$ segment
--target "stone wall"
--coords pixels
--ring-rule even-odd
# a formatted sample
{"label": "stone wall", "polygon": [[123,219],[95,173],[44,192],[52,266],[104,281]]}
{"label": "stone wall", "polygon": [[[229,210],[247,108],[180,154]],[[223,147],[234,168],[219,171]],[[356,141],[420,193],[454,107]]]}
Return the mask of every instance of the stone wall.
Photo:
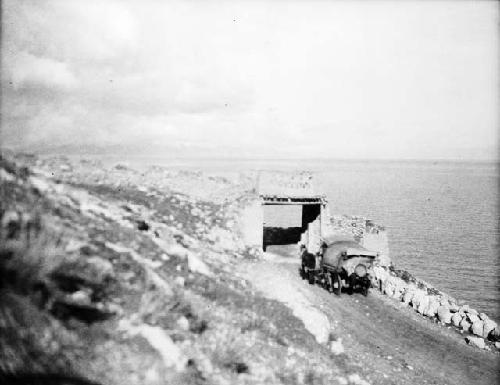
{"label": "stone wall", "polygon": [[358,242],[362,239],[366,226],[366,218],[357,216],[337,215],[333,215],[331,218],[331,230],[334,234],[339,235],[345,235],[351,237]]}
{"label": "stone wall", "polygon": [[315,195],[315,187],[314,187],[312,174],[308,172],[297,172],[275,171],[262,171],[258,177],[258,193],[266,195],[289,196],[289,197],[300,196]]}
{"label": "stone wall", "polygon": [[387,231],[383,228],[379,226],[367,226],[365,231],[360,242],[362,246],[363,246],[369,250],[377,251],[379,254],[379,260],[381,265],[388,266],[390,265],[389,245],[389,241]]}
{"label": "stone wall", "polygon": [[378,260],[381,265],[386,266],[390,266],[389,241],[388,234],[384,227],[376,224],[372,221],[360,216],[335,215],[330,218],[329,230],[325,230],[324,234],[328,236],[335,236],[351,238],[356,241],[369,250],[378,252],[379,256]]}
{"label": "stone wall", "polygon": [[240,219],[239,220],[241,236],[246,246],[259,248],[262,246],[263,236],[264,211],[260,200],[255,199],[247,203],[241,211]]}
{"label": "stone wall", "polygon": [[492,320],[484,313],[480,313],[466,305],[459,305],[455,299],[431,286],[427,283],[414,277],[406,271],[394,269],[393,267],[375,266],[373,270],[372,285],[377,288],[384,294],[411,307],[421,315],[435,320],[444,325],[452,327],[463,333],[467,333],[466,339],[467,343],[483,349],[500,348],[500,330],[496,322]]}

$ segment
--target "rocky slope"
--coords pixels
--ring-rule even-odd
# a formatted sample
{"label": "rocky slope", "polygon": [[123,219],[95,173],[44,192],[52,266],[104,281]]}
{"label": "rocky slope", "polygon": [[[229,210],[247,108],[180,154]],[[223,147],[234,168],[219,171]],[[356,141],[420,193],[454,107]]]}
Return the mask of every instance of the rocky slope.
{"label": "rocky slope", "polygon": [[[301,280],[296,273],[296,249],[278,250],[280,255],[264,254],[245,245],[244,228],[253,224],[240,219],[255,198],[255,175],[211,175],[193,172],[176,172],[154,166],[140,171],[122,165],[108,166],[96,161],[9,154],[0,161],[1,184],[0,311],[0,383],[120,384],[334,384],[495,383],[498,352],[481,350],[466,345],[461,335],[432,321],[440,315],[424,318],[375,292],[367,298],[354,296],[336,297]],[[377,273],[375,284],[391,295],[406,292],[396,271],[384,269]]]}
{"label": "rocky slope", "polygon": [[234,175],[231,180],[225,177],[165,170],[157,167],[141,172],[122,166],[107,168],[95,161],[44,158],[11,154],[1,159],[1,231],[0,382],[5,383],[186,384],[283,383],[336,384],[365,383],[358,365],[332,353],[327,345],[320,344],[288,307],[278,301],[261,296],[248,281],[234,274],[241,261],[259,258],[258,251],[245,247],[238,229],[238,213],[253,196],[251,177]]}

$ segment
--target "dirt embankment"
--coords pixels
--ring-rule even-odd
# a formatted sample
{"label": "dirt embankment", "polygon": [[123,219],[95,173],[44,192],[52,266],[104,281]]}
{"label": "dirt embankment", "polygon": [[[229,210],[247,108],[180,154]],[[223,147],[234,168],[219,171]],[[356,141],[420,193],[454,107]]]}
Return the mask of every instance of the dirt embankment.
{"label": "dirt embankment", "polygon": [[287,254],[273,260],[264,259],[256,250],[246,247],[237,225],[241,211],[253,198],[253,176],[235,175],[210,175],[188,172],[175,172],[157,167],[139,171],[120,165],[108,167],[95,161],[11,156],[0,160],[1,185],[0,310],[0,383],[35,383],[43,378],[45,383],[140,384],[306,384],[495,383],[494,371],[498,356],[466,346],[459,337],[446,329],[440,329],[376,295],[335,297],[300,280]]}

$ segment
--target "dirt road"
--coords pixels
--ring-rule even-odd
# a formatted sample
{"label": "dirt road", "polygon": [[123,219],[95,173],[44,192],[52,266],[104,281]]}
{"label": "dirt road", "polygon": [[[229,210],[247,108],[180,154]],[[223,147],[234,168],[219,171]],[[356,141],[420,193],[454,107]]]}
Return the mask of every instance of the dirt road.
{"label": "dirt road", "polygon": [[341,339],[347,357],[358,365],[365,378],[374,384],[498,384],[498,377],[500,357],[498,353],[483,351],[466,345],[462,335],[451,329],[439,325],[415,313],[412,309],[386,297],[372,289],[367,297],[357,294],[351,295],[343,294],[339,297],[329,293],[320,287],[311,285],[300,279],[297,272],[298,260],[286,249],[274,249],[278,254],[267,254],[266,261],[245,264],[241,269],[241,274],[251,281],[265,296],[281,301],[291,308],[296,316],[303,320],[305,326],[316,338],[319,342],[323,342],[330,332],[336,337]]}

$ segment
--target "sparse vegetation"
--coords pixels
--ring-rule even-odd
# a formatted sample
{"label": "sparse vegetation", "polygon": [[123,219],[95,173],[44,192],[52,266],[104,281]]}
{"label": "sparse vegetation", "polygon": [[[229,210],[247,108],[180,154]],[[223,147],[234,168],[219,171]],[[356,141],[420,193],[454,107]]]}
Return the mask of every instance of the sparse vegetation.
{"label": "sparse vegetation", "polygon": [[[192,201],[187,194],[168,189],[146,188],[130,184],[116,188],[108,180],[99,182],[93,174],[84,174],[96,166],[90,163],[70,164],[68,158],[48,162],[55,178],[35,185],[31,183],[29,166],[38,159],[23,156],[15,161],[2,160],[2,169],[9,180],[2,180],[0,268],[2,298],[1,311],[1,376],[12,381],[42,376],[57,381],[115,384],[128,383],[154,384],[171,381],[190,384],[238,382],[241,377],[280,382],[263,356],[284,360],[283,351],[298,339],[312,340],[306,332],[296,333],[300,324],[284,305],[257,296],[227,272],[228,263],[224,251],[219,250],[217,240],[210,238],[210,231],[216,227],[221,229],[241,203],[236,198],[233,209],[228,202]],[[123,335],[122,321],[134,326],[147,325],[164,330],[167,336],[189,354],[185,369],[181,374],[163,367],[157,351],[142,338]],[[209,277],[189,272],[185,256],[167,253],[162,244],[172,244],[195,253],[196,248],[215,249],[207,254],[216,277]],[[155,266],[154,271],[166,287],[158,287],[146,268],[138,263],[132,252]],[[252,249],[233,250],[241,259],[259,258]],[[230,190],[232,184],[226,179],[212,178],[205,181]],[[110,172],[138,176],[131,169],[119,167]],[[202,174],[179,174],[181,178],[203,178]],[[287,324],[284,328],[276,328],[275,324]],[[232,255],[229,263],[238,263]]]}
{"label": "sparse vegetation", "polygon": [[[356,383],[348,374],[371,375],[372,362],[366,367],[346,349],[346,354],[335,355],[329,343],[342,339],[342,325],[335,325],[328,341],[320,345],[291,307],[279,301],[266,298],[247,280],[234,273],[244,266],[254,266],[263,262],[259,253],[239,243],[235,231],[238,212],[251,196],[253,185],[235,184],[226,178],[208,177],[201,173],[176,173],[157,167],[140,174],[129,167],[105,167],[95,161],[54,158],[40,159],[24,156],[1,161],[2,179],[0,266],[0,382],[28,381],[41,376],[54,383],[132,384],[157,385],[166,383],[185,384],[335,384]],[[190,256],[202,262],[210,274],[190,268]],[[35,163],[53,177],[34,174],[29,170]],[[409,273],[393,269],[392,273],[408,281],[414,279]]]}

